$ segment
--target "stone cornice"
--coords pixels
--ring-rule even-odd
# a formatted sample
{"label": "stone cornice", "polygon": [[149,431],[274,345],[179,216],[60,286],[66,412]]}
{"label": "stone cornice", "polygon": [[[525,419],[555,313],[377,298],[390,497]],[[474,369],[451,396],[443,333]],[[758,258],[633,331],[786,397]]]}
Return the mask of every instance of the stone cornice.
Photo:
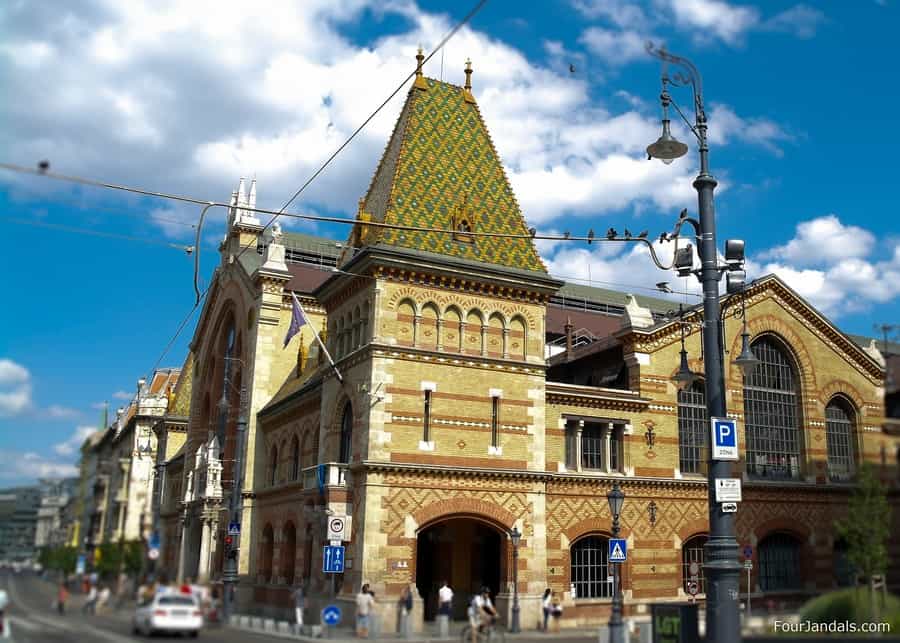
{"label": "stone cornice", "polygon": [[337,362],[340,367],[343,360],[353,356],[362,350],[367,349],[371,351],[373,357],[400,359],[407,359],[419,362],[442,364],[489,370],[498,370],[509,372],[525,373],[530,375],[543,376],[547,368],[545,363],[534,363],[476,355],[476,356],[410,347],[377,343],[371,343]]}
{"label": "stone cornice", "polygon": [[[565,283],[546,274],[510,269],[495,265],[463,260],[450,256],[420,252],[386,245],[373,245],[364,248],[342,267],[342,271],[360,274],[370,274],[378,278],[466,292],[470,294],[487,295],[518,301],[537,303],[544,303]],[[337,287],[337,279],[329,279],[313,293],[317,296],[329,297],[331,291]]]}
{"label": "stone cornice", "polygon": [[640,477],[636,476],[586,474],[582,473],[564,473],[515,469],[450,466],[415,464],[366,460],[350,466],[350,471],[354,474],[371,472],[376,473],[406,473],[424,475],[527,480],[539,482],[549,482],[577,484],[591,484],[599,486],[607,486],[615,482],[668,488],[697,489],[706,487],[706,480]]}
{"label": "stone cornice", "polygon": [[577,406],[581,406],[637,412],[645,410],[652,400],[648,398],[642,398],[635,392],[589,386],[552,382],[547,381],[545,386],[546,394],[545,398],[547,404],[554,403],[571,404]]}

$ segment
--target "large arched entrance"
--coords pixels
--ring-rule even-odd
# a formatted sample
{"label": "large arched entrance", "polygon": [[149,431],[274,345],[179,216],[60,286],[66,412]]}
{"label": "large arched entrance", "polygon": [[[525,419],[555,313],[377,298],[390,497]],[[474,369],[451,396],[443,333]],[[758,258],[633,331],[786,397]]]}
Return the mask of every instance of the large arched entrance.
{"label": "large arched entrance", "polygon": [[441,583],[446,579],[454,593],[452,619],[464,619],[470,599],[483,585],[490,588],[492,597],[496,597],[500,589],[505,557],[505,539],[499,529],[488,523],[472,518],[461,517],[447,519],[428,526],[419,532],[417,539],[416,586],[424,602],[424,615],[426,620],[433,620],[437,612],[437,593]]}

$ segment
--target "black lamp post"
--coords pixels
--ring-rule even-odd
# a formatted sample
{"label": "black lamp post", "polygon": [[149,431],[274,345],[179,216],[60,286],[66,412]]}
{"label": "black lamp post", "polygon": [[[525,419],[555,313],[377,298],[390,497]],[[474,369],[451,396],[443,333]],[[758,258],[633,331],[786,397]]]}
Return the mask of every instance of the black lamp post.
{"label": "black lamp post", "polygon": [[[240,525],[243,509],[242,494],[245,440],[247,417],[244,405],[246,390],[243,376],[240,393],[238,415],[236,426],[236,446],[232,477],[232,487],[228,504],[228,520]],[[231,544],[225,547],[222,579],[223,583],[222,618],[224,624],[228,625],[233,609],[234,589],[238,580],[238,559],[240,543],[240,535],[227,537],[232,539]],[[226,378],[223,390],[223,396],[220,402],[220,411],[224,416],[228,410],[227,391],[230,381],[227,370],[229,366],[228,362],[235,361],[244,364],[237,358],[225,357],[226,363]]]}
{"label": "black lamp post", "polygon": [[[734,264],[720,266],[718,262],[713,194],[717,183],[709,171],[706,115],[704,109],[701,76],[692,62],[649,44],[646,48],[650,54],[681,69],[670,79],[665,72],[662,78],[663,133],[659,140],[647,147],[648,156],[668,162],[687,154],[687,146],[677,143],[668,131],[668,106],[673,105],[697,139],[700,158],[700,172],[692,184],[698,193],[699,223],[686,218],[695,228],[701,265],[699,277],[702,284],[705,333],[703,338],[706,396],[709,417],[726,418],[726,407],[724,393],[723,350],[720,344],[721,332],[719,294],[719,283],[724,270],[735,271],[734,281],[729,274],[729,293],[733,284],[739,289],[743,276],[738,270],[743,258],[742,242]],[[715,499],[716,479],[732,477],[732,462],[709,459],[708,500],[710,535],[704,550],[704,566],[707,592],[706,629],[707,642],[726,643],[740,640],[739,595],[740,565],[738,561],[738,545],[735,535],[735,514],[722,512]],[[690,123],[666,90],[669,83],[693,88],[694,122]]]}
{"label": "black lamp post", "polygon": [[517,633],[521,631],[520,626],[520,610],[518,590],[518,550],[519,544],[522,534],[518,530],[514,525],[509,534],[513,547],[513,598],[512,615],[510,633]]}
{"label": "black lamp post", "polygon": [[[623,601],[621,590],[620,563],[609,562],[608,564],[613,566],[613,586],[612,609],[608,626],[610,643],[624,643],[624,625],[622,617]],[[607,497],[612,518],[612,532],[613,538],[618,538],[620,530],[619,518],[625,497],[624,493],[619,487],[618,482],[614,482],[612,489],[608,492]]]}

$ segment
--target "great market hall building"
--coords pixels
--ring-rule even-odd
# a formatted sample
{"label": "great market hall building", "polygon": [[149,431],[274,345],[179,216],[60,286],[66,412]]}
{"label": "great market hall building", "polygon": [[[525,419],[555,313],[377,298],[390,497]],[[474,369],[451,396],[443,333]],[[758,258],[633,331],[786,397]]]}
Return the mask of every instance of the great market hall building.
{"label": "great market hall building", "polygon": [[[626,495],[621,524],[630,549],[622,574],[626,613],[644,613],[651,602],[685,600],[690,562],[701,563],[707,530],[706,448],[708,432],[702,383],[680,393],[673,385],[683,327],[693,371],[703,372],[699,327],[703,310],[690,309],[682,322],[667,316],[670,302],[563,283],[546,273],[471,91],[469,69],[464,88],[417,75],[346,243],[266,230],[251,210],[255,202],[256,182],[233,193],[226,238],[179,385],[170,448],[161,448],[163,560],[171,575],[215,582],[221,575],[227,517],[224,511],[234,475],[236,417],[242,408],[248,416],[238,599],[242,610],[273,615],[290,607],[290,591],[300,581],[309,581],[312,606],[333,589],[321,566],[327,516],[347,515],[346,572],[334,579],[339,601],[350,603],[363,582],[373,587],[386,627],[391,627],[401,588],[416,586],[415,627],[435,616],[437,586],[446,578],[456,593],[454,614],[460,618],[473,591],[487,584],[504,612],[511,604],[513,569],[509,530],[521,531],[518,578],[524,628],[539,620],[539,597],[547,586],[563,596],[563,625],[583,625],[608,619],[612,586],[605,553],[611,522],[605,494],[617,480]],[[738,541],[753,548],[753,600],[794,601],[850,581],[843,544],[835,540],[833,522],[846,513],[853,475],[863,461],[876,463],[892,495],[896,493],[899,438],[884,428],[884,362],[845,335],[775,276],[768,276],[724,300],[727,408],[740,425],[741,460],[733,466],[745,489],[737,516]],[[744,305],[759,367],[746,381],[730,362],[740,351],[741,322],[732,315]],[[290,322],[292,293],[298,297],[310,320],[285,348],[282,344]],[[342,379],[318,350],[313,332],[324,338]]]}

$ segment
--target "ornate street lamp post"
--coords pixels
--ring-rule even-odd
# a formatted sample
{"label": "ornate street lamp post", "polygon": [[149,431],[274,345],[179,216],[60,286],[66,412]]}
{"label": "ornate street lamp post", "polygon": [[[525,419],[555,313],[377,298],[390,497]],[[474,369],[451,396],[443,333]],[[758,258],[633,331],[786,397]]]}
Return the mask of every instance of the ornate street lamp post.
{"label": "ornate street lamp post", "polygon": [[[624,625],[622,617],[623,601],[621,586],[620,563],[607,563],[613,566],[613,587],[612,610],[608,626],[610,643],[624,643]],[[614,482],[612,489],[608,492],[607,497],[612,518],[612,532],[613,538],[618,538],[620,531],[619,519],[625,496],[624,492],[619,487],[618,482]]]}
{"label": "ornate street lamp post", "polygon": [[[229,497],[228,510],[229,521],[240,525],[243,507],[242,497],[244,449],[247,418],[244,406],[246,389],[243,383],[245,378],[241,377],[242,384],[240,392],[238,416],[236,424],[236,445],[232,476],[232,489]],[[228,625],[233,607],[233,593],[238,580],[238,558],[240,543],[240,535],[227,537],[232,539],[230,546],[226,546],[222,578],[223,582],[222,619],[223,624]],[[225,385],[223,389],[223,396],[220,402],[220,411],[228,412],[227,391],[231,379],[226,375]],[[241,359],[226,357],[226,374],[229,368],[227,362],[236,361],[242,364]]]}
{"label": "ornate street lamp post", "polygon": [[[669,163],[687,153],[687,146],[675,140],[668,130],[668,108],[672,104],[697,139],[700,158],[700,172],[692,184],[698,193],[699,223],[686,219],[696,228],[701,265],[699,276],[703,292],[703,341],[707,408],[709,417],[726,417],[719,295],[719,284],[723,270],[729,270],[728,291],[740,290],[745,276],[738,268],[743,259],[743,244],[726,249],[726,259],[732,251],[739,260],[723,269],[718,262],[713,194],[717,183],[709,171],[707,131],[707,122],[704,108],[701,76],[692,62],[647,43],[647,50],[652,55],[679,68],[672,79],[664,70],[662,79],[663,132],[661,138],[647,148],[648,156]],[[715,499],[716,480],[731,477],[731,462],[709,459],[708,483],[709,538],[704,550],[704,568],[706,576],[707,610],[706,639],[711,642],[726,643],[740,640],[740,625],[738,603],[740,572],[737,541],[735,535],[735,514],[722,512]],[[694,122],[690,123],[666,90],[669,83],[693,88]],[[747,345],[747,355],[742,354],[742,365],[750,366],[750,353]]]}
{"label": "ornate street lamp post", "polygon": [[509,534],[513,547],[513,598],[512,615],[510,633],[516,633],[520,632],[520,610],[518,588],[518,551],[520,540],[522,535],[514,525]]}

